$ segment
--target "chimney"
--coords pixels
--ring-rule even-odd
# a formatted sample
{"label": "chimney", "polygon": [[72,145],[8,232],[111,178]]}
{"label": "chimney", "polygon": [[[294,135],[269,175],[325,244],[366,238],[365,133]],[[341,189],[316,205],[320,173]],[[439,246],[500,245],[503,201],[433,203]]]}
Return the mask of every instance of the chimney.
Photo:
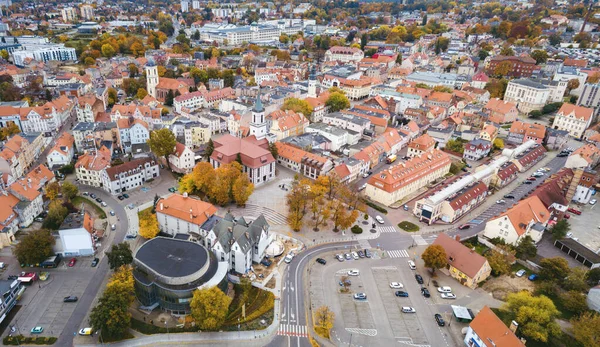
{"label": "chimney", "polygon": [[517,322],[513,320],[513,322],[512,320],[509,328],[512,332],[516,334],[517,328],[518,330],[518,324]]}
{"label": "chimney", "polygon": [[164,205],[161,201],[160,206],[160,210],[163,211],[164,209]]}
{"label": "chimney", "polygon": [[184,192],[183,195],[184,198],[187,198],[188,197],[188,193],[186,192]]}
{"label": "chimney", "polygon": [[190,215],[190,219],[193,219],[193,214],[191,206],[189,211]]}

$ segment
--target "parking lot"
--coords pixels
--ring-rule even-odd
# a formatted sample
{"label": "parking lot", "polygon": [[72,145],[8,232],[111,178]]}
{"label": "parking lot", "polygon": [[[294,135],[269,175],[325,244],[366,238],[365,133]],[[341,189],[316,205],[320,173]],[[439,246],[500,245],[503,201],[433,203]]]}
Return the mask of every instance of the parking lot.
{"label": "parking lot", "polygon": [[[453,345],[447,332],[434,321],[434,314],[449,311],[449,307],[454,301],[441,299],[431,283],[430,286],[431,298],[424,298],[421,293],[421,287],[414,278],[415,272],[408,267],[407,258],[363,258],[341,262],[335,259],[333,253],[320,256],[326,258],[327,262],[324,266],[315,262],[310,267],[310,286],[311,306],[313,310],[322,305],[328,305],[336,315],[333,337],[334,342],[339,345],[348,344],[352,339],[352,345],[362,346],[377,345],[396,345],[400,342],[417,345],[442,346]],[[340,280],[348,278],[351,282],[346,293],[341,292]],[[397,297],[394,293],[398,290],[408,291],[409,297]],[[416,313],[403,313],[401,308],[406,306],[415,308]],[[354,293],[366,293],[366,300],[358,300],[354,298]],[[390,288],[390,282],[401,282],[403,289]],[[359,271],[359,276],[348,276],[348,271],[355,269]],[[426,277],[424,286],[428,285]],[[373,249],[373,254],[379,253]],[[469,288],[463,288],[469,293]]]}
{"label": "parking lot", "polygon": [[[600,238],[598,235],[600,231],[600,216],[598,204],[592,205],[587,204],[577,205],[572,202],[570,206],[582,212],[580,216],[573,213],[569,213],[570,216],[569,221],[571,228],[572,238],[577,239],[582,244],[594,251],[600,250]],[[598,195],[597,193],[594,198]]]}

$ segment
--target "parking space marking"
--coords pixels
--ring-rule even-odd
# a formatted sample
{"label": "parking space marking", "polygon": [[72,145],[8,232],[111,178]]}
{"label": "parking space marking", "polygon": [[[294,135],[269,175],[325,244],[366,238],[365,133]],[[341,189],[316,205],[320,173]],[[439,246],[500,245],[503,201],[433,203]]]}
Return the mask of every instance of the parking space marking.
{"label": "parking space marking", "polygon": [[277,335],[287,336],[304,337],[308,337],[308,334],[307,327],[303,325],[281,324],[277,333]]}
{"label": "parking space marking", "polygon": [[392,226],[380,226],[382,227],[378,227],[379,231],[382,233],[393,233],[398,231]]}
{"label": "parking space marking", "polygon": [[377,330],[375,329],[371,329],[351,328],[346,328],[346,331],[353,333],[369,336],[373,337],[377,335]]}
{"label": "parking space marking", "polygon": [[408,251],[406,250],[390,250],[392,251],[387,251],[389,257],[392,258],[408,258],[410,257]]}

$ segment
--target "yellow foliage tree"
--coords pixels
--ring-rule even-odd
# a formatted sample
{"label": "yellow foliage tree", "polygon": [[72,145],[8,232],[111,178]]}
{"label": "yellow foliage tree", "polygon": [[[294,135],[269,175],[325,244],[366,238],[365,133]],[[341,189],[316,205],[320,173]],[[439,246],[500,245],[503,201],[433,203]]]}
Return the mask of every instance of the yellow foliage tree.
{"label": "yellow foliage tree", "polygon": [[235,201],[238,206],[244,206],[250,196],[253,192],[254,186],[246,175],[240,175],[234,182],[232,187],[232,191]]}
{"label": "yellow foliage tree", "polygon": [[320,306],[315,312],[315,327],[319,329],[314,329],[321,335],[326,338],[329,338],[329,332],[333,327],[335,319],[335,315],[333,311],[332,312],[328,306]]}
{"label": "yellow foliage tree", "polygon": [[141,214],[139,222],[139,233],[143,238],[147,239],[151,239],[157,236],[159,232],[159,225],[155,214],[152,214],[150,210],[146,210]]}
{"label": "yellow foliage tree", "polygon": [[54,183],[50,183],[46,188],[46,196],[47,196],[49,200],[53,201],[57,198],[60,191],[60,186],[58,182],[52,182]]}
{"label": "yellow foliage tree", "polygon": [[192,299],[190,302],[191,314],[198,326],[203,330],[216,330],[221,327],[228,313],[228,309],[232,299],[225,294],[218,288],[215,286],[213,287],[194,291]]}

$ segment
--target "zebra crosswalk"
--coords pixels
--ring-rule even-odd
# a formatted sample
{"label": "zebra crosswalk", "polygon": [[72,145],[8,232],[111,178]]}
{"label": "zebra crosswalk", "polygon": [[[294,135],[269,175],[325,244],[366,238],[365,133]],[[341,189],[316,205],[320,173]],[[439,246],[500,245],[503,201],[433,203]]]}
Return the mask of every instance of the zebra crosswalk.
{"label": "zebra crosswalk", "polygon": [[397,232],[397,230],[392,226],[383,226],[379,227],[379,226],[377,227],[381,233],[388,233]]}
{"label": "zebra crosswalk", "polygon": [[390,250],[385,252],[387,252],[387,253],[390,258],[409,258],[409,254],[407,250]]}
{"label": "zebra crosswalk", "polygon": [[308,331],[307,327],[303,325],[281,324],[280,323],[279,329],[277,333],[277,335],[289,336],[302,337],[308,337]]}

